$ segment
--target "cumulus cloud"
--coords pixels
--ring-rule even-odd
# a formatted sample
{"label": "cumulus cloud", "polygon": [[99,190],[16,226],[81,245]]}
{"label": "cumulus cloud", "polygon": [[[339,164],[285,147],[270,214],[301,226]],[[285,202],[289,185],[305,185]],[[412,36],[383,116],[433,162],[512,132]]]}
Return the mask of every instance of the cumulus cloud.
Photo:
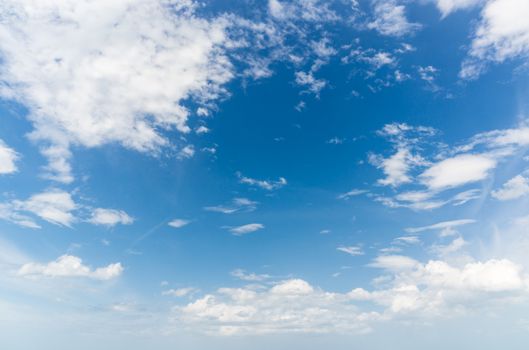
{"label": "cumulus cloud", "polygon": [[525,1],[513,0],[488,0],[482,10],[480,21],[475,31],[468,55],[469,57],[464,61],[460,72],[460,76],[465,79],[470,79],[477,78],[484,70],[489,62],[501,63],[509,59],[520,57],[526,57],[529,53],[529,22],[526,20],[529,15],[529,3]]}
{"label": "cumulus cloud", "polygon": [[52,261],[46,264],[33,263],[28,263],[21,266],[17,272],[17,275],[29,277],[83,277],[100,280],[109,280],[120,276],[123,270],[121,263],[114,263],[104,267],[96,268],[95,270],[83,264],[82,260],[78,257],[70,255],[62,255],[54,261]]}
{"label": "cumulus cloud", "polygon": [[491,192],[491,196],[499,200],[505,201],[519,198],[528,194],[529,194],[529,179],[522,175],[518,175],[505,182],[501,188]]}
{"label": "cumulus cloud", "polygon": [[16,161],[17,161],[19,157],[18,153],[11,148],[6,145],[4,141],[0,139],[0,174],[9,174],[13,173],[17,171]]}
{"label": "cumulus cloud", "polygon": [[225,48],[230,45],[227,33],[228,21],[224,18],[200,18],[194,14],[195,4],[189,0],[170,4],[163,1],[123,0],[110,3],[106,1],[67,0],[58,3],[27,0],[2,1],[0,9],[5,14],[0,21],[0,51],[2,55],[0,78],[3,83],[0,92],[2,97],[17,100],[29,108],[29,117],[34,127],[31,138],[40,142],[43,154],[49,159],[49,177],[68,183],[72,178],[68,162],[70,145],[93,147],[114,142],[141,152],[154,153],[170,143],[161,131],[174,128],[184,133],[190,132],[187,122],[190,112],[183,104],[187,99],[207,103],[223,95],[223,85],[233,78],[232,65],[225,54]]}
{"label": "cumulus cloud", "polygon": [[127,225],[134,223],[134,218],[130,217],[127,213],[121,210],[100,208],[97,208],[93,210],[91,218],[87,221],[95,225],[101,225],[110,227],[114,226],[118,224]]}
{"label": "cumulus cloud", "polygon": [[250,223],[252,224],[247,224],[235,227],[230,228],[229,231],[234,235],[239,236],[254,232],[264,228],[264,225],[259,223]]}
{"label": "cumulus cloud", "polygon": [[228,336],[242,334],[249,335],[283,333],[332,333],[341,332],[364,333],[370,330],[369,322],[382,317],[376,312],[365,313],[359,312],[357,308],[349,302],[347,295],[343,294],[326,292],[314,287],[304,280],[298,279],[282,280],[272,287],[254,290],[250,288],[222,288],[213,294],[208,294],[184,306],[174,308],[175,317],[190,328],[208,333]]}

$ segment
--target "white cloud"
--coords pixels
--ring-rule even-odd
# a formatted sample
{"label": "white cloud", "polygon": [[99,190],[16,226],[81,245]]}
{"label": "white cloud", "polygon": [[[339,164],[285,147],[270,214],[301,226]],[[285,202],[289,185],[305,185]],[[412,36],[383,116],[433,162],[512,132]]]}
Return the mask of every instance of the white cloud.
{"label": "white cloud", "polygon": [[189,287],[184,287],[186,288],[170,289],[162,292],[162,295],[167,296],[179,297],[183,297],[188,295],[196,290],[195,288]]}
{"label": "white cloud", "polygon": [[345,193],[341,194],[336,198],[341,199],[347,199],[351,197],[358,196],[369,192],[366,190],[357,189],[353,189]]}
{"label": "white cloud", "polygon": [[370,330],[369,323],[374,320],[382,319],[381,315],[375,312],[363,313],[350,303],[347,295],[343,294],[327,292],[315,288],[301,278],[282,281],[270,288],[265,287],[256,290],[249,288],[222,288],[213,294],[208,294],[182,307],[178,307],[174,309],[177,318],[191,329],[213,334],[226,336],[235,335],[248,335],[294,333],[364,333]]}
{"label": "white cloud", "polygon": [[295,73],[295,82],[299,85],[307,88],[308,91],[318,96],[322,89],[327,85],[326,81],[322,79],[318,79],[314,77],[313,72],[307,72],[299,71]]}
{"label": "white cloud", "polygon": [[380,268],[392,271],[400,271],[412,269],[416,267],[419,263],[419,262],[409,257],[400,255],[383,255],[377,257],[371,262],[369,266],[373,267]]}
{"label": "white cloud", "polygon": [[517,175],[509,180],[499,189],[491,192],[491,196],[497,199],[502,201],[516,199],[529,194],[529,179],[521,175]]}
{"label": "white cloud", "polygon": [[445,159],[433,165],[420,175],[421,181],[432,190],[437,190],[456,187],[475,182],[480,181],[488,177],[490,171],[496,167],[497,161],[493,158],[485,155],[477,154],[462,154],[451,158]]}
{"label": "white cloud", "polygon": [[252,224],[247,224],[235,227],[230,228],[229,231],[233,234],[237,236],[248,234],[264,228],[264,225],[259,223],[250,223]]}
{"label": "white cloud", "polygon": [[52,189],[47,191],[33,195],[28,199],[24,201],[17,200],[13,201],[12,208],[16,211],[23,211],[30,212],[47,221],[53,224],[66,226],[69,227],[77,220],[73,213],[78,207],[78,206],[73,200],[70,193],[57,189]]}
{"label": "white cloud", "polygon": [[391,186],[395,187],[403,184],[410,183],[412,180],[408,173],[410,169],[414,165],[419,165],[423,163],[423,159],[412,154],[409,149],[404,147],[398,149],[397,152],[388,158],[382,159],[378,159],[375,157],[370,157],[370,162],[380,168],[381,168],[386,176],[386,178],[378,180],[378,183],[385,186]]}
{"label": "white cloud", "polygon": [[258,202],[245,198],[237,197],[232,200],[231,204],[227,205],[207,206],[202,209],[213,212],[217,212],[225,214],[232,214],[237,212],[246,211],[244,212],[254,211],[257,207]]}
{"label": "white cloud", "polygon": [[19,157],[16,151],[6,145],[4,141],[0,139],[0,174],[9,174],[13,173],[17,171],[16,161],[17,161]]}
{"label": "white cloud", "polygon": [[17,100],[29,108],[29,118],[36,129],[31,134],[32,139],[41,142],[43,154],[49,159],[49,177],[65,182],[72,181],[69,163],[71,144],[92,147],[114,142],[138,151],[152,153],[169,144],[169,140],[162,135],[161,130],[176,129],[184,133],[190,130],[186,124],[189,112],[182,102],[191,99],[199,102],[211,102],[223,94],[223,84],[233,79],[232,67],[224,49],[231,44],[225,29],[229,24],[226,18],[203,19],[195,15],[193,2],[188,0],[170,4],[164,1],[123,0],[111,2],[104,1],[70,0],[59,2],[36,2],[32,0],[7,0],[2,2],[1,11],[11,15],[2,17],[0,25],[0,51],[2,55],[0,78],[4,83],[0,92],[2,97]]}
{"label": "white cloud", "polygon": [[434,253],[442,257],[451,254],[455,253],[461,250],[464,246],[468,244],[462,237],[458,237],[454,239],[448,244],[446,245],[434,245],[430,248]]}
{"label": "white cloud", "polygon": [[111,227],[118,224],[127,225],[134,223],[134,218],[130,217],[127,213],[121,210],[100,208],[97,208],[93,210],[91,218],[87,221],[95,225],[102,225]]}
{"label": "white cloud", "polygon": [[275,181],[265,180],[259,180],[243,176],[240,172],[235,173],[239,179],[240,184],[241,183],[246,184],[253,186],[259,187],[266,190],[270,191],[279,189],[283,187],[287,184],[287,180],[283,177],[279,177],[279,179]]}
{"label": "white cloud", "polygon": [[461,220],[457,220],[445,221],[426,226],[418,227],[410,227],[405,229],[406,232],[413,233],[417,233],[430,230],[441,230],[449,228],[452,228],[464,225],[471,224],[476,222],[476,220],[470,219],[459,219]]}
{"label": "white cloud", "polygon": [[167,224],[170,226],[174,228],[180,228],[185,226],[189,224],[190,222],[189,220],[181,219],[173,219]]}
{"label": "white cloud", "polygon": [[182,159],[187,159],[192,158],[195,154],[195,149],[193,145],[187,145],[181,149],[178,155],[179,158]]}
{"label": "white cloud", "polygon": [[485,1],[483,0],[433,0],[444,17],[457,10],[471,8]]}
{"label": "white cloud", "polygon": [[467,79],[477,78],[482,72],[488,62],[494,62],[501,63],[508,59],[519,57],[526,57],[529,53],[529,23],[527,19],[529,16],[529,2],[517,0],[488,0],[481,12],[481,18],[474,35],[470,50],[468,59],[464,61],[460,73],[460,77]]}
{"label": "white cloud", "polygon": [[414,244],[418,244],[421,242],[419,238],[416,236],[403,236],[395,239],[395,243]]}
{"label": "white cloud", "polygon": [[364,255],[364,251],[358,246],[341,246],[337,248],[337,250],[348,254],[353,256],[357,256]]}
{"label": "white cloud", "polygon": [[[434,260],[424,264],[416,264],[411,268],[400,272],[386,289],[381,289],[370,292],[360,288],[352,290],[349,294],[352,300],[372,301],[385,307],[392,314],[408,314],[418,313],[428,317],[454,313],[461,314],[467,304],[469,309],[473,307],[482,308],[495,301],[503,300],[509,292],[512,296],[527,293],[526,277],[522,272],[521,267],[508,260],[492,260],[468,263],[460,268],[451,266],[444,261]],[[472,303],[467,302],[472,299]]]}
{"label": "white cloud", "polygon": [[406,16],[405,5],[399,5],[397,1],[393,0],[374,0],[374,15],[375,19],[367,25],[369,29],[373,29],[384,35],[393,36],[402,36],[413,32],[417,30],[421,27],[419,24],[409,22]]}
{"label": "white cloud", "polygon": [[232,276],[237,278],[243,281],[254,282],[258,282],[263,281],[270,278],[271,276],[267,274],[263,274],[247,273],[244,270],[240,269],[236,269],[230,273]]}
{"label": "white cloud", "polygon": [[17,273],[19,276],[36,277],[42,276],[47,277],[84,277],[101,280],[107,280],[115,278],[121,275],[123,268],[120,263],[114,263],[107,266],[98,268],[94,270],[88,266],[84,265],[81,259],[75,256],[69,255],[62,255],[56,260],[46,264],[32,263],[28,263],[21,266]]}
{"label": "white cloud", "polygon": [[290,1],[268,0],[268,9],[271,16],[277,20],[283,21],[288,20],[303,20],[309,22],[321,22],[334,21],[338,19],[338,15],[329,9],[329,5],[326,1],[316,0],[296,0]]}

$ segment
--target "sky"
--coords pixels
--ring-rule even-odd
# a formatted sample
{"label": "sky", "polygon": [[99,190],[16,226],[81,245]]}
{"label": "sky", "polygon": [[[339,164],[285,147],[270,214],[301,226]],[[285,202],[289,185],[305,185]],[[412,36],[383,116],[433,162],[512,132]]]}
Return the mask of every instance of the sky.
{"label": "sky", "polygon": [[2,0],[0,8],[0,348],[11,349],[242,349],[447,349],[525,349],[529,338],[529,99],[529,0],[246,0],[220,1],[166,0]]}

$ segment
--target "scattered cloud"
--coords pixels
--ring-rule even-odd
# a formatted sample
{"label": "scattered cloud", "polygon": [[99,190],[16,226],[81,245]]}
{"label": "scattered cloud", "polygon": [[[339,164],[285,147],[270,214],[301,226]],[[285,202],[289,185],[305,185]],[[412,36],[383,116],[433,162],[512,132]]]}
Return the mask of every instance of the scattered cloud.
{"label": "scattered cloud", "polygon": [[264,229],[264,225],[259,223],[250,223],[252,224],[247,224],[235,227],[230,228],[229,231],[234,235],[239,236],[254,232],[259,230]]}
{"label": "scattered cloud", "polygon": [[337,250],[348,254],[352,256],[360,256],[365,254],[361,247],[357,246],[341,246],[337,248]]}
{"label": "scattered cloud", "polygon": [[460,226],[476,223],[476,220],[472,219],[458,219],[460,220],[455,220],[439,222],[431,225],[419,227],[410,227],[405,229],[406,232],[411,233],[417,233],[425,231],[434,230],[443,230]]}
{"label": "scattered cloud", "polygon": [[488,0],[485,4],[481,11],[481,17],[478,25],[473,34],[473,39],[468,53],[468,57],[463,63],[460,73],[460,77],[464,79],[475,79],[484,71],[489,63],[501,63],[509,59],[524,58],[529,55],[529,24],[526,19],[529,15],[529,3],[523,1],[513,0]]}
{"label": "scattered cloud", "polygon": [[367,24],[368,28],[373,29],[384,35],[397,37],[412,33],[421,28],[421,25],[416,23],[410,23],[407,18],[405,6],[400,4],[395,0],[374,0],[373,4],[374,20]]}
{"label": "scattered cloud", "polygon": [[191,221],[183,219],[173,219],[167,224],[170,226],[174,228],[181,228],[189,224]]}
{"label": "scattered cloud", "polygon": [[238,212],[247,212],[256,210],[257,206],[259,203],[246,198],[238,197],[232,199],[231,203],[227,205],[207,206],[202,209],[213,212],[217,212],[225,214],[232,214]]}
{"label": "scattered cloud", "polygon": [[247,185],[258,187],[270,191],[279,189],[283,187],[287,184],[287,180],[281,176],[277,181],[265,180],[259,180],[251,178],[244,176],[239,172],[235,173],[239,179],[239,182],[243,184],[249,184]]}
{"label": "scattered cloud", "polygon": [[6,145],[4,141],[0,139],[0,174],[10,174],[16,172],[18,169],[16,165],[16,161],[17,161],[19,157],[18,153],[11,148]]}
{"label": "scattered cloud", "polygon": [[491,196],[499,200],[503,201],[515,199],[525,196],[529,193],[529,179],[521,175],[517,175],[509,180],[499,189],[491,192]]}
{"label": "scattered cloud", "polygon": [[73,213],[78,207],[69,193],[58,189],[51,189],[44,192],[33,195],[28,199],[24,201],[16,200],[12,202],[12,208],[16,211],[30,212],[44,220],[56,225],[60,225],[70,227],[77,219]]}
{"label": "scattered cloud", "polygon": [[234,269],[230,274],[234,277],[243,281],[252,282],[260,282],[271,278],[271,276],[267,274],[262,274],[248,273],[247,272],[241,269]]}
{"label": "scattered cloud", "polygon": [[87,221],[95,225],[102,225],[112,227],[118,224],[126,225],[130,225],[134,222],[134,218],[130,217],[127,213],[121,210],[111,209],[97,208],[92,211],[92,217]]}
{"label": "scattered cloud", "polygon": [[28,277],[83,277],[100,280],[109,280],[120,276],[123,271],[123,266],[119,263],[114,263],[104,267],[97,268],[94,270],[83,264],[82,260],[78,257],[70,255],[62,255],[54,261],[52,261],[46,264],[32,263],[23,264],[17,272],[18,275]]}
{"label": "scattered cloud", "polygon": [[196,289],[191,287],[187,287],[183,288],[173,289],[166,290],[162,292],[162,295],[167,296],[171,296],[180,298],[188,295],[196,291]]}

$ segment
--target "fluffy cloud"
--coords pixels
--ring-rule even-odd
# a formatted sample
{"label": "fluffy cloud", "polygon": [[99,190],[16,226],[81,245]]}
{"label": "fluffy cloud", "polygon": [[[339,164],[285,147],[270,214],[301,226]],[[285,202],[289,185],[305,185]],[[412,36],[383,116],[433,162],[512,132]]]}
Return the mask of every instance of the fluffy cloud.
{"label": "fluffy cloud", "polygon": [[151,153],[170,143],[160,131],[174,128],[185,133],[191,131],[186,124],[190,111],[182,104],[187,100],[208,103],[223,94],[222,85],[232,79],[232,67],[223,49],[230,44],[226,32],[229,22],[224,18],[201,19],[194,14],[195,4],[189,0],[173,3],[163,1],[121,0],[110,3],[106,1],[67,0],[60,2],[36,2],[32,0],[13,1],[9,0],[0,4],[0,11],[5,14],[0,21],[0,51],[3,59],[0,68],[1,96],[19,101],[29,108],[29,117],[35,129],[30,137],[41,142],[43,154],[49,159],[50,177],[66,182],[72,181],[68,163],[70,144],[92,147],[114,142],[138,151]]}
{"label": "fluffy cloud", "polygon": [[15,211],[22,211],[29,212],[36,215],[42,219],[54,224],[70,227],[77,219],[73,213],[78,207],[69,193],[58,189],[52,189],[47,191],[33,195],[28,199],[24,201],[18,200],[13,201],[12,208]]}
{"label": "fluffy cloud", "polygon": [[378,159],[370,156],[370,162],[383,170],[386,177],[383,179],[378,180],[378,183],[385,186],[397,186],[412,182],[411,178],[408,173],[412,166],[423,164],[423,159],[412,154],[408,148],[402,147],[397,150],[397,152],[388,158],[382,159]]}
{"label": "fluffy cloud", "polygon": [[29,263],[22,265],[16,273],[21,276],[34,277],[44,276],[45,277],[85,277],[100,280],[109,280],[117,277],[121,275],[123,268],[120,263],[114,263],[104,267],[97,268],[94,270],[83,264],[82,260],[78,257],[70,255],[64,255],[57,258],[57,260],[45,264],[33,263]]}
{"label": "fluffy cloud", "polygon": [[234,235],[239,236],[254,232],[264,228],[264,225],[259,223],[250,223],[252,224],[247,224],[235,227],[230,228],[229,231]]}
{"label": "fluffy cloud", "polygon": [[175,307],[174,312],[178,321],[182,322],[192,329],[208,333],[224,335],[286,333],[321,333],[352,332],[363,333],[370,330],[369,322],[382,317],[376,312],[362,313],[353,305],[349,301],[347,295],[327,292],[315,288],[301,278],[281,281],[272,287],[256,289],[246,288],[221,288],[214,294],[208,294],[182,307]]}
{"label": "fluffy cloud", "polygon": [[422,182],[432,190],[437,190],[455,187],[483,180],[488,176],[490,171],[496,167],[497,161],[493,158],[485,155],[475,154],[463,154],[451,158],[445,159],[433,165],[420,175]]}
{"label": "fluffy cloud", "polygon": [[19,156],[14,150],[6,145],[4,141],[0,139],[0,174],[8,174],[16,172],[17,170],[16,162]]}
{"label": "fluffy cloud", "polygon": [[374,0],[374,20],[368,24],[368,28],[376,30],[383,35],[394,36],[400,36],[414,32],[422,26],[416,23],[411,23],[407,20],[404,5],[399,5],[397,1],[393,0]]}
{"label": "fluffy cloud", "polygon": [[469,57],[463,64],[460,74],[461,78],[470,79],[475,78],[480,75],[485,68],[487,62],[494,62],[501,63],[508,59],[519,57],[526,57],[529,53],[529,23],[527,19],[529,16],[529,3],[525,1],[513,0],[488,0],[482,10],[480,22],[474,34],[473,40],[469,52]]}
{"label": "fluffy cloud", "polygon": [[438,8],[441,12],[444,17],[455,11],[462,9],[470,8],[484,2],[484,0],[434,0]]}
{"label": "fluffy cloud", "polygon": [[127,213],[121,210],[97,208],[93,210],[91,218],[87,221],[95,225],[102,225],[110,227],[114,226],[118,224],[128,225],[134,223],[134,218],[130,217]]}
{"label": "fluffy cloud", "polygon": [[491,196],[497,199],[502,201],[515,199],[529,194],[529,179],[522,175],[518,175],[507,181],[500,189],[491,192]]}

